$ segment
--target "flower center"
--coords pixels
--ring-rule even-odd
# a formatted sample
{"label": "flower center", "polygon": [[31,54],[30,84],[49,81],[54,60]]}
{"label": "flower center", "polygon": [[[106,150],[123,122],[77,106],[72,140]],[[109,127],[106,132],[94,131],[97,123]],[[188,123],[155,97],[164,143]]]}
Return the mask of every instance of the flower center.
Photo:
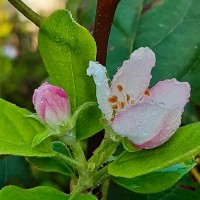
{"label": "flower center", "polygon": [[117,96],[115,95],[111,96],[113,97],[108,98],[108,102],[112,104],[112,107],[113,111],[112,116],[110,120],[113,121],[115,117],[116,114],[127,105],[133,104],[134,103],[133,99],[131,102],[130,95],[128,94],[124,94],[123,89],[123,88],[121,85],[117,85],[117,87],[118,91],[122,94],[123,100],[124,101],[119,101]]}
{"label": "flower center", "polygon": [[[123,91],[123,89],[122,85],[117,85],[117,88],[120,93],[121,93],[123,100],[124,101],[120,101],[118,100],[118,96],[114,95],[113,96],[108,98],[108,102],[112,105],[112,109],[113,111],[112,116],[110,120],[113,121],[117,113],[126,106],[129,105],[134,104],[134,100],[131,100],[131,98],[129,94],[125,94]],[[140,98],[143,98],[145,94],[145,96],[150,96],[150,92],[149,92],[148,88],[144,91],[144,95]]]}

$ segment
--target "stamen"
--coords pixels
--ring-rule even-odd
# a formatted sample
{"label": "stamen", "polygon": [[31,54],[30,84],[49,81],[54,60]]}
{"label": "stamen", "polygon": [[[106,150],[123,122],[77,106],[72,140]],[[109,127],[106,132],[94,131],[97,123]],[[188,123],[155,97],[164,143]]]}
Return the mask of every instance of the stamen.
{"label": "stamen", "polygon": [[126,94],[126,96],[127,98],[126,97],[127,103],[130,99],[130,95]]}
{"label": "stamen", "polygon": [[150,96],[150,93],[148,89],[146,89],[144,93],[146,96]]}
{"label": "stamen", "polygon": [[115,103],[112,107],[113,110],[117,110],[118,108],[118,107]]}
{"label": "stamen", "polygon": [[118,97],[114,95],[112,97],[108,98],[108,101],[111,103],[116,103],[118,99]]}
{"label": "stamen", "polygon": [[114,120],[114,116],[112,117],[111,117],[110,121],[113,121]]}
{"label": "stamen", "polygon": [[117,85],[118,90],[121,92],[123,89],[124,88],[120,85]]}
{"label": "stamen", "polygon": [[125,104],[123,103],[125,102],[120,102],[120,108],[123,109]]}
{"label": "stamen", "polygon": [[134,100],[131,100],[131,104],[134,104]]}

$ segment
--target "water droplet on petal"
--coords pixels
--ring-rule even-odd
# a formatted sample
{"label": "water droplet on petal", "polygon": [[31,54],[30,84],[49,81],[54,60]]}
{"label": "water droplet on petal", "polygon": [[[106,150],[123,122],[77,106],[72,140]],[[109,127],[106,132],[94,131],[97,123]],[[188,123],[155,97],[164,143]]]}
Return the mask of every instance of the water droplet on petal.
{"label": "water droplet on petal", "polygon": [[159,105],[164,106],[166,104],[163,102],[159,102]]}
{"label": "water droplet on petal", "polygon": [[147,133],[148,132],[143,132],[142,134],[144,137]]}

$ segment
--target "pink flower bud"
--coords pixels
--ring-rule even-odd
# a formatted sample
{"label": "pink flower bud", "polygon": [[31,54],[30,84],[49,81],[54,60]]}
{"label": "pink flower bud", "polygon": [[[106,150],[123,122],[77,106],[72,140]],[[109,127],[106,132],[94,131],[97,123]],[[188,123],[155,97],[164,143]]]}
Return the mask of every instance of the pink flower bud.
{"label": "pink flower bud", "polygon": [[35,109],[39,117],[47,124],[51,127],[54,128],[57,126],[61,125],[65,125],[69,116],[70,116],[70,105],[68,97],[66,93],[62,88],[48,84],[49,83],[43,83],[39,88],[34,91],[33,98],[33,103],[35,107]]}

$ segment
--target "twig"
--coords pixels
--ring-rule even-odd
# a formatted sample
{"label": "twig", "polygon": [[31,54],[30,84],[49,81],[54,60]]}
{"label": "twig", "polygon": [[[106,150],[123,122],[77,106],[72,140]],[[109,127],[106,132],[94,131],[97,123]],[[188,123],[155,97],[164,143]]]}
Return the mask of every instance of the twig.
{"label": "twig", "polygon": [[117,6],[120,1],[121,0],[98,0],[97,5],[96,17],[95,20],[94,31],[93,35],[95,39],[97,46],[97,61],[103,65],[105,66],[106,64],[107,49],[109,36],[110,34],[112,24],[114,16]]}
{"label": "twig", "polygon": [[33,22],[36,26],[40,27],[41,24],[44,18],[39,15],[36,13],[24,3],[20,0],[7,0],[18,10],[26,17]]}

